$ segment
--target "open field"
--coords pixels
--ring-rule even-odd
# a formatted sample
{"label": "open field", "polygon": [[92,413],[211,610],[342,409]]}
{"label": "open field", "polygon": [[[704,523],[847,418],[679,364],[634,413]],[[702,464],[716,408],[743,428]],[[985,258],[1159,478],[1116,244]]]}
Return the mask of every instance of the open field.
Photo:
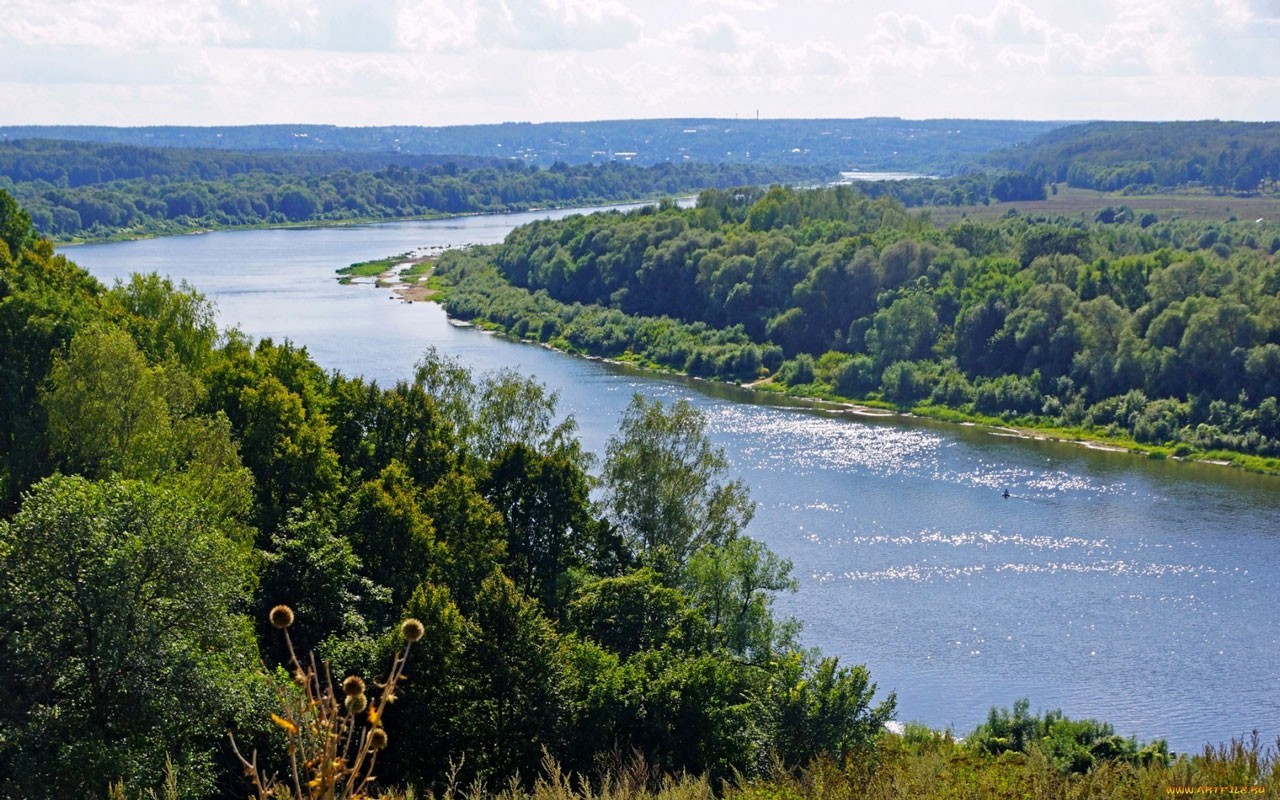
{"label": "open field", "polygon": [[1253,219],[1280,220],[1280,198],[1272,196],[1246,196],[1216,195],[1200,190],[1173,193],[1132,195],[1073,188],[1059,184],[1057,194],[1051,193],[1045,201],[1018,201],[988,205],[936,207],[929,209],[931,217],[940,224],[948,225],[963,218],[986,220],[998,218],[1013,209],[1022,214],[1084,218],[1091,222],[1098,211],[1109,206],[1127,206],[1137,212],[1153,212],[1163,221],[1178,218],[1209,221],[1225,220],[1233,216],[1243,220]]}

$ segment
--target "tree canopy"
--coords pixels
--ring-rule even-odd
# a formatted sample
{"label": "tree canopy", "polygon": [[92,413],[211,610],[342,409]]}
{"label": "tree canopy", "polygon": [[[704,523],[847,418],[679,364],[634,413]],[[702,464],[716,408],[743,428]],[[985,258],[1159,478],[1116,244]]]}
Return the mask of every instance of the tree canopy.
{"label": "tree canopy", "polygon": [[900,407],[943,406],[963,413],[1124,436],[1180,454],[1227,451],[1261,456],[1260,467],[1280,469],[1280,431],[1273,368],[1279,351],[1280,225],[1263,221],[1156,221],[1128,210],[1094,222],[1008,213],[991,223],[963,220],[943,229],[894,201],[840,185],[832,188],[707,191],[693,209],[653,206],[626,214],[604,213],[534,223],[513,231],[502,245],[444,256],[435,273],[451,284],[443,301],[452,315],[494,323],[517,336],[571,350],[714,378],[754,383],[799,394],[886,402]]}

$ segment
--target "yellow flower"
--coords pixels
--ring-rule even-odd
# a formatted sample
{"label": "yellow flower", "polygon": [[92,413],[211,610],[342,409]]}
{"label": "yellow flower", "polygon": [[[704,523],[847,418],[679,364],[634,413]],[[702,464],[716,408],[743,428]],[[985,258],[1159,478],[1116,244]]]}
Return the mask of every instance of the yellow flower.
{"label": "yellow flower", "polygon": [[298,727],[290,721],[274,713],[271,716],[272,721],[290,735],[297,735],[299,731]]}
{"label": "yellow flower", "polygon": [[368,720],[369,724],[376,726],[380,724],[380,716],[378,712],[375,708],[370,708],[368,712]]}

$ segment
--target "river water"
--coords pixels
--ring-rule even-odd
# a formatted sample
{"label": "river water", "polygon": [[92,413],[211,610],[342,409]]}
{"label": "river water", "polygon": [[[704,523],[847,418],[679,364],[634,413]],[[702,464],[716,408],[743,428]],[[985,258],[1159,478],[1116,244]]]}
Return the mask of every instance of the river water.
{"label": "river water", "polygon": [[749,486],[758,509],[748,532],[794,563],[800,591],[779,599],[778,607],[804,622],[802,642],[852,663],[866,663],[881,692],[897,691],[900,719],[968,732],[991,707],[1029,696],[1033,709],[1062,708],[1069,716],[1107,719],[1124,735],[1167,738],[1175,751],[1192,750],[1258,729],[1268,742],[1280,735],[1280,481],[1211,466],[1162,462],[1064,444],[1011,438],[974,428],[907,419],[873,419],[782,404],[736,388],[646,375],[451,326],[438,305],[401,303],[372,285],[339,286],[333,270],[351,263],[424,248],[498,242],[513,226],[561,211],[337,228],[224,232],[70,248],[65,253],[106,282],[139,270],[188,281],[216,301],[221,320],[255,337],[291,338],[325,367],[390,383],[406,377],[428,344],[478,370],[512,366],[560,392],[561,410],[576,416],[584,444],[599,454],[632,394],[691,401],[707,415],[711,435]]}

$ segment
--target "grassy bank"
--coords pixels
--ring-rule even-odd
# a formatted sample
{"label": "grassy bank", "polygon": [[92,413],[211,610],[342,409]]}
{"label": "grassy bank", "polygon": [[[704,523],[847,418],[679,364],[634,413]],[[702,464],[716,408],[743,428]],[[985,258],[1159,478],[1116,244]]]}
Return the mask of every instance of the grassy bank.
{"label": "grassy bank", "polygon": [[[551,760],[544,762],[542,773],[531,785],[486,786],[446,783],[435,792],[395,789],[384,791],[382,800],[421,800],[432,796],[448,800],[763,800],[955,800],[962,797],[978,800],[1164,800],[1179,796],[1256,798],[1280,798],[1280,772],[1277,768],[1277,744],[1266,746],[1254,737],[1178,756],[1166,764],[1135,765],[1110,763],[1082,774],[1060,772],[1039,747],[996,755],[977,752],[948,735],[909,725],[905,735],[883,734],[873,754],[852,757],[843,763],[821,758],[802,770],[787,770],[776,764],[767,777],[714,784],[704,776],[663,773],[638,758],[618,756],[595,777],[566,774]],[[111,799],[126,800],[127,794],[118,790]]]}

